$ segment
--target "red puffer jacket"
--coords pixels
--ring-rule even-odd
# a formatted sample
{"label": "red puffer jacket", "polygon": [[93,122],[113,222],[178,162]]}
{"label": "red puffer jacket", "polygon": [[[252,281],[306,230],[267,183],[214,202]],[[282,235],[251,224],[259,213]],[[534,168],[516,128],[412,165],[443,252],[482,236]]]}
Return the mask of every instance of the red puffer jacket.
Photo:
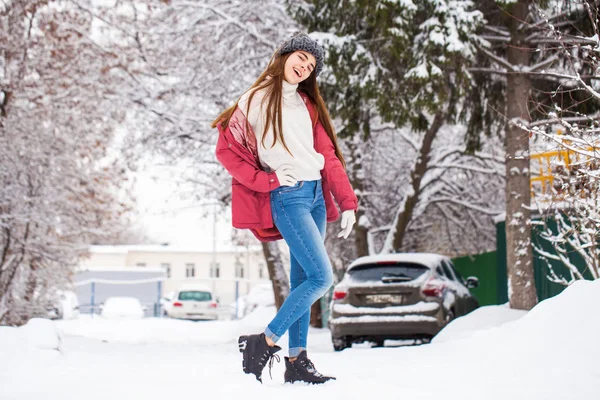
{"label": "red puffer jacket", "polygon": [[[216,157],[232,176],[232,224],[235,228],[248,229],[262,242],[283,239],[273,222],[270,203],[270,192],[280,186],[275,172],[267,172],[262,169],[258,157],[256,137],[249,124],[247,130],[245,116],[238,106],[231,118],[227,128],[223,129],[218,125],[219,135],[216,150]],[[334,196],[342,211],[357,210],[358,202],[342,164],[336,155],[333,144],[323,127],[316,117],[316,110],[311,100],[304,93],[299,92],[304,100],[313,123],[314,147],[316,151],[324,156],[325,164],[321,171],[323,192],[327,213],[327,222],[338,220],[339,214],[334,202]]]}

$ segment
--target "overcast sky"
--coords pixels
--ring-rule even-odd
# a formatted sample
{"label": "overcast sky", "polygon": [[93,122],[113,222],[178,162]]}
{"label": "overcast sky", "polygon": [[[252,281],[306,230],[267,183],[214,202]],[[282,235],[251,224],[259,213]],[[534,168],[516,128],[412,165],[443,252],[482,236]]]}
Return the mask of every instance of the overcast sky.
{"label": "overcast sky", "polygon": [[[213,206],[202,206],[196,201],[182,199],[177,185],[171,177],[169,169],[161,167],[150,167],[137,174],[137,183],[135,192],[137,197],[139,211],[146,231],[147,236],[159,242],[169,242],[170,244],[198,249],[212,249],[213,231]],[[231,243],[231,232],[230,209],[224,215],[218,216],[217,221],[217,247],[226,246]]]}

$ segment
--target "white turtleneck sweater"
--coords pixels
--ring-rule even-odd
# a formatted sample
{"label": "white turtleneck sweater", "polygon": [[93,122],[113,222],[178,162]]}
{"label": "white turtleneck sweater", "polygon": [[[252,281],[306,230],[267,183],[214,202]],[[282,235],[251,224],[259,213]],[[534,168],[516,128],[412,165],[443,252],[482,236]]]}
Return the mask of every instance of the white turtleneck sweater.
{"label": "white turtleneck sweater", "polygon": [[324,168],[324,156],[314,150],[312,123],[308,110],[301,96],[297,91],[298,84],[292,85],[283,79],[282,124],[283,135],[287,146],[292,154],[287,151],[279,141],[272,148],[273,138],[273,126],[269,127],[263,146],[261,142],[266,122],[266,108],[268,99],[263,106],[261,103],[265,93],[263,89],[254,95],[248,115],[246,115],[249,92],[245,93],[241,98],[238,105],[248,120],[254,131],[257,139],[257,146],[260,162],[265,169],[275,171],[284,164],[288,164],[293,167],[298,180],[321,180],[320,170]]}

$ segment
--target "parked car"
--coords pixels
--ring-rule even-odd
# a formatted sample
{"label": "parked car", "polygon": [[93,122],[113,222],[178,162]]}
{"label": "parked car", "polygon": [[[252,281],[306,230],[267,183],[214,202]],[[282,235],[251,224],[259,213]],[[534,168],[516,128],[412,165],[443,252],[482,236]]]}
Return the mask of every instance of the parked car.
{"label": "parked car", "polygon": [[109,319],[140,319],[144,317],[144,313],[146,309],[141,303],[139,299],[132,297],[108,297],[104,303],[100,305],[100,312],[102,317]]}
{"label": "parked car", "polygon": [[203,285],[191,284],[183,286],[176,290],[169,305],[164,307],[168,316],[172,318],[200,320],[218,320],[218,304],[215,300],[211,289]]}
{"label": "parked car", "polygon": [[[241,318],[249,314],[259,307],[275,306],[274,293],[272,283],[260,283],[253,286],[246,295],[239,297],[237,303],[237,318]],[[232,311],[234,315],[231,315],[235,318],[236,309],[235,311],[236,304],[234,302]]]}
{"label": "parked car", "polygon": [[175,295],[175,291],[171,291],[159,300],[159,303],[162,311],[162,316],[168,316],[168,312],[172,307],[173,299]]}
{"label": "parked car", "polygon": [[400,253],[383,255],[361,257],[350,264],[342,280],[335,286],[330,307],[330,317],[328,322],[331,332],[334,349],[339,352],[356,342],[371,341],[382,347],[385,339],[430,339],[453,319],[466,314],[478,307],[478,303],[468,290],[479,285],[477,277],[470,277],[465,280],[456,270],[450,259],[439,254],[419,253]]}

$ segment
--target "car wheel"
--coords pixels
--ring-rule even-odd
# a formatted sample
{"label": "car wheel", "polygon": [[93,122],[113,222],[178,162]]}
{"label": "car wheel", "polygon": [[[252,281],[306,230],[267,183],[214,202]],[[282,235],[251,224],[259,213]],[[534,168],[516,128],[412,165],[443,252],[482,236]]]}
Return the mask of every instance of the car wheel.
{"label": "car wheel", "polygon": [[431,338],[420,338],[415,340],[415,345],[420,345],[429,344],[431,342]]}
{"label": "car wheel", "polygon": [[350,345],[349,340],[345,337],[333,337],[332,340],[333,346],[335,351],[341,351],[351,346]]}

